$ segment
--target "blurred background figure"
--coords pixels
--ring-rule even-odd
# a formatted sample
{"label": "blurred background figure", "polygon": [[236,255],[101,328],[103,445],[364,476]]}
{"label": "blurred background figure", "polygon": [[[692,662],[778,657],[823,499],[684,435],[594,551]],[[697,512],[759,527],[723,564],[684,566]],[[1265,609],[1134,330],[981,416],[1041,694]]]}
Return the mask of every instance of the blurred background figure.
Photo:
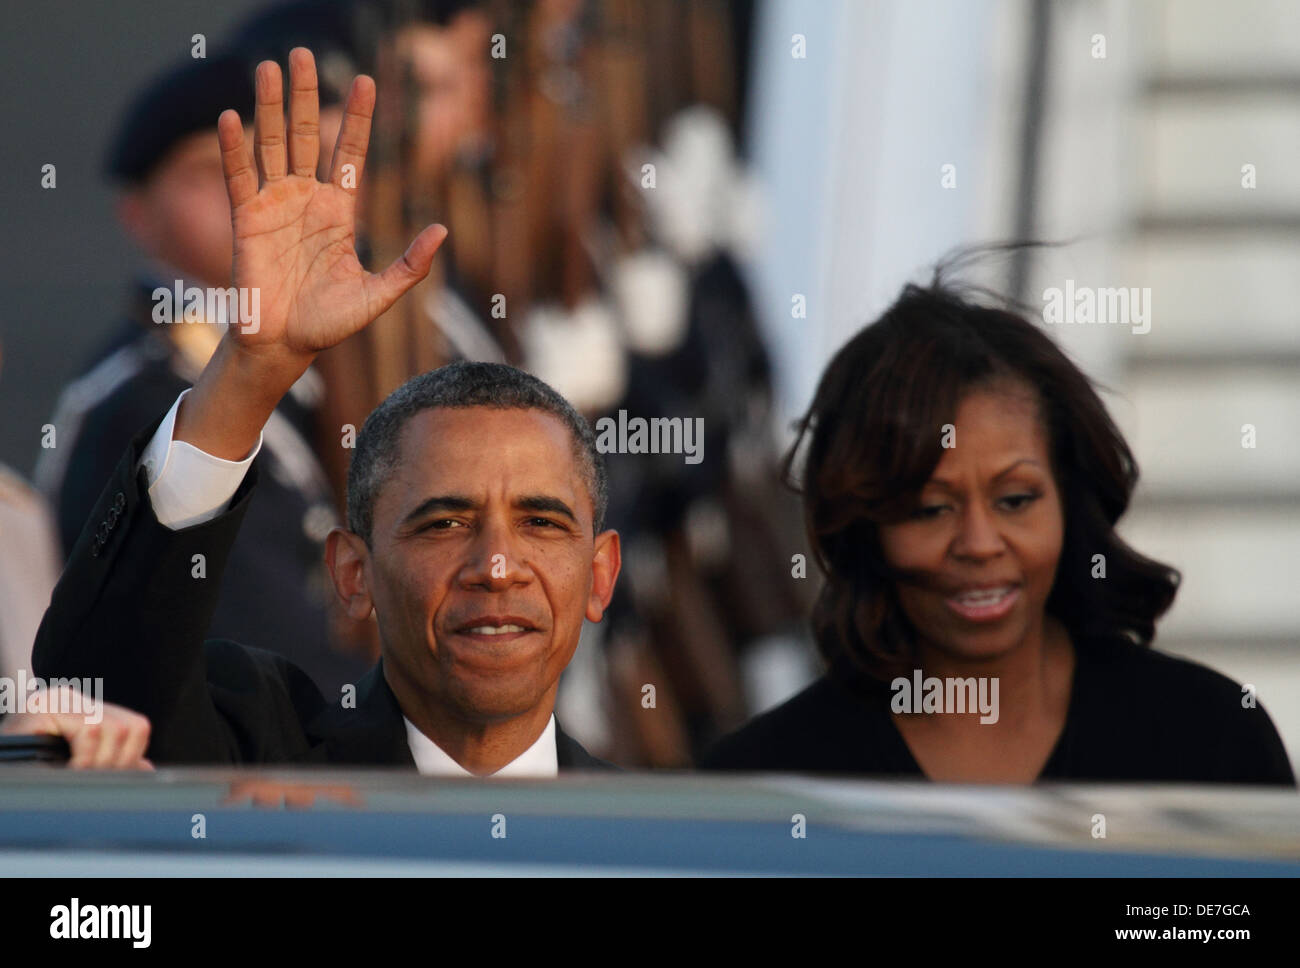
{"label": "blurred background figure", "polygon": [[[452,229],[429,281],[363,335],[318,359],[318,404],[302,427],[336,508],[349,455],[347,429],[408,375],[453,359],[502,359],[535,371],[596,419],[610,415],[704,418],[704,461],[687,465],[680,454],[609,454],[612,522],[625,534],[626,567],[612,615],[591,633],[561,685],[560,717],[590,751],[629,764],[684,765],[719,733],[796,692],[817,673],[805,617],[820,578],[807,557],[797,505],[775,486],[775,462],[832,351],[952,248],[988,240],[1041,238],[1072,244],[1019,254],[974,280],[1040,307],[1050,288],[1150,288],[1151,327],[1043,324],[1087,374],[1114,390],[1104,396],[1143,469],[1125,537],[1182,572],[1185,582],[1156,642],[1255,687],[1292,753],[1300,749],[1300,619],[1288,584],[1300,542],[1300,413],[1294,388],[1300,191],[1290,93],[1300,73],[1300,9],[1285,0],[1151,0],[1147,2],[1014,0],[311,0],[270,7],[252,0],[208,7],[125,0],[115,14],[55,0],[36,15],[16,12],[6,67],[58,91],[47,52],[78,44],[98,103],[56,105],[82,138],[99,131],[144,60],[160,65],[184,53],[198,31],[253,63],[302,43],[316,51],[323,91],[361,69],[377,77],[379,96],[360,218],[371,265],[393,258],[413,228],[438,219]],[[0,385],[0,454],[15,466],[29,460],[59,383],[75,375],[69,351],[105,334],[84,324],[120,285],[121,260],[101,244],[108,214],[88,172],[71,171],[54,192],[23,188],[9,210],[32,240],[15,253],[8,294],[12,319],[47,323],[6,329],[12,354],[32,362]],[[74,152],[14,83],[3,89],[30,171]]]}
{"label": "blurred background figure", "polygon": [[[224,289],[230,283],[232,243],[229,212],[216,133],[216,117],[229,106],[252,122],[253,72],[241,56],[217,53],[204,59],[186,59],[153,80],[131,105],[108,152],[105,171],[118,189],[118,220],[143,257],[143,266],[131,290],[126,313],[59,398],[53,417],[54,446],[42,449],[35,479],[56,510],[63,551],[69,552],[129,439],[167,411],[177,394],[196,379],[218,344],[227,322],[221,305],[214,319],[192,312],[173,296],[191,287]],[[323,539],[337,519],[329,483],[311,448],[311,414],[322,394],[319,375],[308,372],[268,425],[262,462],[268,487],[249,508],[254,525],[235,544],[210,635],[235,638],[289,655],[330,691],[352,680],[367,668],[361,657],[343,652],[330,620],[334,602],[322,560]]]}
{"label": "blurred background figure", "polygon": [[[59,573],[62,559],[51,513],[44,497],[14,469],[0,462],[0,678],[14,678],[20,668],[31,674],[32,643]],[[0,379],[3,375],[3,348],[0,344]]]}

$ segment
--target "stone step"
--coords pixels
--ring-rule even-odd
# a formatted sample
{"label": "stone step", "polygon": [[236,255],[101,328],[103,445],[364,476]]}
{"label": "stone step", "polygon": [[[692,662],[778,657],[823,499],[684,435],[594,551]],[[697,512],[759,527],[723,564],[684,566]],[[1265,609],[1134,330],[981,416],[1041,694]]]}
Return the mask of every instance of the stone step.
{"label": "stone step", "polygon": [[[1149,223],[1160,218],[1221,215],[1248,222],[1253,217],[1270,220],[1300,214],[1300,166],[1294,163],[1300,155],[1300,135],[1294,96],[1280,95],[1250,97],[1208,96],[1191,98],[1168,96],[1144,99],[1135,109],[1134,195],[1141,200],[1141,217]],[[1243,167],[1253,166],[1254,188],[1243,187]]]}
{"label": "stone step", "polygon": [[1288,358],[1300,350],[1300,236],[1284,233],[1241,232],[1225,237],[1140,236],[1128,245],[1122,261],[1125,266],[1125,284],[1151,288],[1152,320],[1150,332],[1126,342],[1129,355],[1139,358],[1214,356],[1218,358],[1281,355]]}
{"label": "stone step", "polygon": [[[1217,493],[1271,497],[1294,494],[1300,503],[1300,392],[1294,372],[1270,367],[1220,366],[1208,364],[1130,373],[1117,395],[1109,395],[1106,402],[1139,461],[1145,497],[1200,495],[1211,498]],[[1254,427],[1253,443],[1245,426]]]}
{"label": "stone step", "polygon": [[1300,5],[1291,0],[1233,0],[1232,4],[1217,0],[1146,0],[1131,5],[1134,35],[1143,49],[1137,59],[1147,64],[1153,73],[1163,76],[1257,73],[1294,72],[1300,61]]}
{"label": "stone step", "polygon": [[1235,508],[1176,509],[1136,508],[1121,522],[1120,533],[1138,552],[1178,568],[1184,577],[1175,604],[1160,625],[1160,636],[1192,642],[1220,641],[1225,647],[1254,639],[1300,644],[1300,613],[1295,578],[1300,561],[1300,499],[1291,510]]}

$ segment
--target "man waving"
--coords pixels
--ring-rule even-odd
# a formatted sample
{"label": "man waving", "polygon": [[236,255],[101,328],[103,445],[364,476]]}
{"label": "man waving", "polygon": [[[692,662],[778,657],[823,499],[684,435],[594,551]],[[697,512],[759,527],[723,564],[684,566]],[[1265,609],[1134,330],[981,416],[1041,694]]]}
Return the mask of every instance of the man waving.
{"label": "man waving", "polygon": [[366,272],[355,253],[354,214],[375,99],[374,82],[358,76],[350,91],[327,182],[316,179],[319,146],[315,65],[309,50],[291,51],[288,120],[284,116],[280,70],[272,61],[258,65],[254,143],[250,152],[236,111],[221,114],[218,131],[234,229],[234,287],[258,293],[258,317],[230,329],[195,386],[132,441],[76,546],[38,634],[33,660],[42,675],[103,676],[106,698],[145,714],[154,726],[148,754],[153,762],[323,762],[408,766],[433,775],[553,775],[560,769],[604,767],[562,731],[552,715],[560,675],[575,652],[583,620],[600,621],[621,568],[618,534],[604,529],[605,474],[590,427],[556,391],[521,371],[498,364],[459,363],[408,380],[371,414],[358,437],[348,482],[348,527],[330,533],[325,556],[336,592],[353,618],[376,617],[383,659],[354,688],[326,698],[302,671],[281,657],[223,640],[203,641],[225,558],[256,484],[252,462],[271,411],[319,352],[360,331],[426,274],[447,230],[430,225],[413,240],[404,255],[380,273]]}

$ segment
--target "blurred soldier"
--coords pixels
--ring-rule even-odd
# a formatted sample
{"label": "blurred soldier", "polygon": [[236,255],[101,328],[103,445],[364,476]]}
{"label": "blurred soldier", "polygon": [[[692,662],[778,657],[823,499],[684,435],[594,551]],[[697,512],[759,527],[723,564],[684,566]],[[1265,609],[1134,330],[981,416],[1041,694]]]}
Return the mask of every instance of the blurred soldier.
{"label": "blurred soldier", "polygon": [[[0,463],[0,677],[14,677],[20,668],[30,673],[32,646],[39,623],[59,573],[61,558],[51,516],[45,500],[13,469]],[[3,358],[3,349],[0,345],[0,362]]]}
{"label": "blurred soldier", "polygon": [[[53,419],[57,446],[44,451],[36,470],[37,482],[55,508],[65,554],[69,552],[128,440],[198,377],[221,338],[227,321],[185,312],[174,296],[189,289],[223,289],[230,285],[232,238],[215,122],[222,109],[233,107],[251,118],[254,100],[251,72],[242,56],[218,54],[185,62],[156,78],[134,101],[107,156],[107,173],[120,189],[117,210],[120,222],[147,262],[133,289],[126,318],[60,397]],[[321,395],[320,376],[309,370],[281,403],[266,428],[265,448],[259,457],[266,486],[248,512],[258,525],[246,529],[234,546],[209,635],[242,641],[285,654],[308,671],[327,692],[356,679],[369,662],[320,643],[335,641],[328,585],[322,562],[323,540],[337,518],[326,478],[310,444],[312,412]],[[201,581],[205,563],[195,562],[194,578]]]}
{"label": "blurred soldier", "polygon": [[[358,253],[364,264],[388,263],[405,248],[407,227],[414,221],[428,221],[448,208],[440,188],[455,173],[471,171],[470,177],[482,177],[490,116],[489,23],[474,0],[290,0],[259,12],[237,30],[232,44],[250,64],[262,59],[284,59],[295,45],[316,52],[321,93],[321,139],[326,146],[338,127],[338,113],[328,108],[357,71],[374,75],[380,92],[372,134],[372,146],[358,204]],[[466,280],[457,265],[474,261],[467,252],[465,259],[442,260],[416,292],[364,331],[320,356],[314,367],[324,380],[324,396],[317,415],[318,452],[337,499],[341,501],[351,451],[338,445],[344,427],[359,428],[366,416],[392,389],[411,376],[457,359],[501,361],[506,358],[491,327],[466,304]],[[484,223],[477,213],[459,223],[467,243],[481,237]]]}

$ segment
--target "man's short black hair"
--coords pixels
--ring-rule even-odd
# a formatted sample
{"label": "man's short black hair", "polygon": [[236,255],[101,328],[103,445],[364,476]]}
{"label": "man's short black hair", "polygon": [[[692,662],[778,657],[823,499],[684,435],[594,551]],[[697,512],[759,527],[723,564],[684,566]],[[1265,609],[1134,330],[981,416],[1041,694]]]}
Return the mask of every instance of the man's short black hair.
{"label": "man's short black hair", "polygon": [[539,410],[559,418],[570,431],[574,451],[593,505],[594,534],[602,531],[608,499],[608,485],[605,467],[590,425],[557,391],[532,375],[511,366],[497,363],[460,361],[421,374],[404,383],[373,410],[362,427],[349,468],[347,486],[347,526],[370,546],[375,502],[383,482],[392,476],[399,462],[399,446],[402,429],[413,415],[427,409],[460,409],[478,407]]}

